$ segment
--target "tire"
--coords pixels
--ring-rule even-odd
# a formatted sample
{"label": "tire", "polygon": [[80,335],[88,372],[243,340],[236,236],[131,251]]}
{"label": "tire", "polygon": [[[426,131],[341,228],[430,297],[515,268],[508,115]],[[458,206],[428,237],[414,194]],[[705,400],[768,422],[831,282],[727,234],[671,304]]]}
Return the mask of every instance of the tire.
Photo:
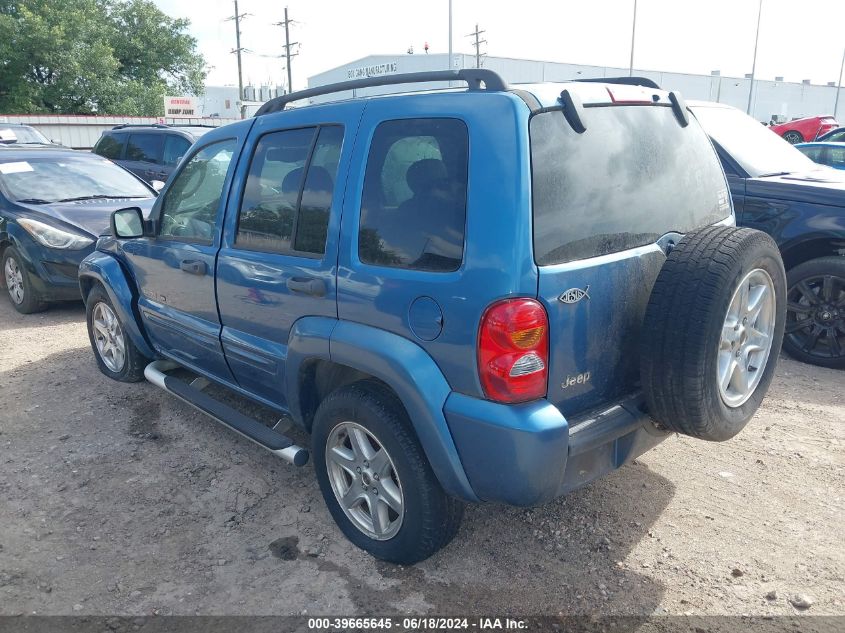
{"label": "tire", "polygon": [[[464,504],[446,494],[435,477],[403,407],[394,394],[377,384],[364,381],[343,387],[330,394],[318,407],[312,430],[312,453],[320,489],[330,512],[343,533],[352,543],[377,558],[394,563],[408,565],[424,560],[449,543],[459,530]],[[381,496],[365,492],[349,513],[342,507],[339,497],[345,486],[351,489],[355,484],[358,491],[379,490]],[[352,450],[352,437],[365,438],[372,462],[361,458],[362,451]],[[374,521],[366,522],[367,515],[372,516],[370,501],[382,510],[376,513],[384,517],[379,538]],[[329,458],[330,448],[337,446],[348,459],[342,467]],[[393,499],[394,509],[389,508],[388,499]],[[340,487],[337,495],[333,486]]]}
{"label": "tire", "polygon": [[[144,379],[144,369],[150,360],[141,353],[126,334],[125,330],[105,289],[100,285],[95,285],[86,297],[86,318],[89,338],[99,370],[111,379],[122,382],[138,382]],[[110,354],[105,349],[101,349],[101,343],[107,343],[106,348],[122,347],[123,354]],[[121,356],[123,361],[118,362]]]}
{"label": "tire", "polygon": [[[724,441],[734,436],[744,428],[761,403],[772,380],[784,332],[786,283],[785,273],[777,244],[767,235],[756,230],[718,226],[687,234],[667,257],[651,293],[644,320],[641,353],[641,378],[650,416],[667,429],[705,440]],[[754,328],[766,331],[769,337],[763,338]]]}
{"label": "tire", "polygon": [[804,138],[800,132],[793,130],[791,130],[784,133],[783,136],[784,140],[785,140],[791,144],[795,144],[804,142]]}
{"label": "tire", "polygon": [[787,306],[786,327],[783,346],[791,357],[807,363],[832,368],[845,369],[845,256],[830,256],[809,261],[792,268],[787,275]]}
{"label": "tire", "polygon": [[7,290],[7,295],[13,307],[21,314],[30,314],[44,311],[49,305],[41,299],[34,288],[28,271],[20,254],[15,247],[10,246],[3,252],[2,261],[3,282]]}

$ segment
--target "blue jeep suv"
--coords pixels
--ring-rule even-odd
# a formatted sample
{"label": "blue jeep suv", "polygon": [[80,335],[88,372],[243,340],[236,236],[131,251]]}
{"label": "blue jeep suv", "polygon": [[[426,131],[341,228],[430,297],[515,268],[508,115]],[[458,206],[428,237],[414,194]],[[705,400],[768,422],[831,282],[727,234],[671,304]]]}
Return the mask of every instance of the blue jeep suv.
{"label": "blue jeep suv", "polygon": [[[370,78],[312,89],[271,100],[252,118],[207,132],[183,159],[147,219],[134,207],[114,212],[111,236],[104,236],[79,270],[92,348],[102,373],[117,380],[152,382],[293,464],[303,465],[312,454],[317,480],[333,518],[350,541],[382,559],[402,563],[419,562],[449,542],[458,530],[464,502],[492,501],[520,505],[545,503],[630,461],[675,431],[708,440],[728,440],[745,426],[767,392],[784,332],[785,275],[776,244],[763,232],[736,228],[724,172],[708,138],[678,94],[620,81],[539,84],[512,89],[491,70],[465,70]],[[286,110],[290,101],[377,84],[464,81],[468,88],[353,99]],[[291,419],[311,434],[311,450],[214,394],[221,387]]]}

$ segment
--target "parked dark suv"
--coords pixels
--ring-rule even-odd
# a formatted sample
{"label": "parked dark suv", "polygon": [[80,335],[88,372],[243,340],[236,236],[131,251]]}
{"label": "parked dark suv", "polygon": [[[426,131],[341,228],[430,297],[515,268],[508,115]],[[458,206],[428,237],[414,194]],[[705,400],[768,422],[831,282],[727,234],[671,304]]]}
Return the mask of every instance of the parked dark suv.
{"label": "parked dark suv", "polygon": [[[284,434],[287,419],[310,432],[316,477],[332,516],[349,540],[380,558],[401,563],[418,562],[449,542],[458,530],[464,501],[540,504],[618,468],[676,432],[716,442],[738,434],[760,405],[772,378],[784,329],[786,278],[777,245],[761,231],[736,228],[725,175],[709,139],[678,94],[624,83],[546,83],[512,89],[493,71],[475,69],[370,78],[307,90],[271,100],[253,117],[212,131],[196,143],[160,195],[147,221],[138,207],[115,211],[111,230],[79,268],[91,343],[100,371],[119,382],[146,379],[295,465],[305,464],[310,453]],[[375,84],[462,81],[470,88],[391,95],[286,109],[289,101]],[[274,413],[267,424],[251,411],[234,408],[221,389],[245,396]]]}
{"label": "parked dark suv", "polygon": [[175,126],[160,124],[150,125],[119,125],[102,134],[92,151],[119,164],[148,182],[158,181],[165,182],[179,161],[198,138],[213,128],[213,126]]}

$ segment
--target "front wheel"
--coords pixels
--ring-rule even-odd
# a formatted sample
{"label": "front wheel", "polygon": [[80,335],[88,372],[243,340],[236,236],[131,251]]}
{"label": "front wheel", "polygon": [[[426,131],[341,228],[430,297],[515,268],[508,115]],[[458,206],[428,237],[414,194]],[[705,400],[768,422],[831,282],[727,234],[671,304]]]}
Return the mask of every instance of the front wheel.
{"label": "front wheel", "polygon": [[137,348],[128,336],[107,293],[102,286],[96,285],[86,297],[86,316],[89,338],[99,370],[108,377],[121,382],[138,382],[142,380],[144,369],[150,361]]}
{"label": "front wheel", "polygon": [[10,246],[3,253],[2,262],[3,278],[8,294],[9,299],[14,309],[23,314],[30,314],[43,311],[47,308],[47,304],[41,300],[33,286],[29,273],[26,268],[22,257],[15,247]]}
{"label": "front wheel", "polygon": [[389,392],[378,384],[363,382],[341,388],[328,396],[317,409],[312,432],[312,452],[320,488],[330,512],[343,533],[352,543],[380,559],[400,564],[412,564],[427,558],[450,542],[458,531],[463,511],[463,503],[446,495],[439,485],[400,402]]}
{"label": "front wheel", "polygon": [[793,357],[803,362],[831,368],[845,368],[845,257],[831,256],[808,261],[793,268],[786,274],[788,283],[786,333],[784,339],[784,349]]}

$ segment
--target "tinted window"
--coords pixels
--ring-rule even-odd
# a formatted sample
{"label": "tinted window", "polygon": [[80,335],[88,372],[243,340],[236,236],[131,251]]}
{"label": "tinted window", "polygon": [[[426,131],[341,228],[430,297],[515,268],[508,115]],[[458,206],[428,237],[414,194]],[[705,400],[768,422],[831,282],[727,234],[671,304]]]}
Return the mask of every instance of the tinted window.
{"label": "tinted window", "polygon": [[845,166],[845,147],[828,147],[825,163],[840,168]]}
{"label": "tinted window", "polygon": [[795,148],[800,151],[806,156],[812,160],[816,162],[821,162],[823,152],[823,148],[818,146],[810,146],[808,147],[801,147]]}
{"label": "tinted window", "polygon": [[152,163],[158,163],[161,161],[162,151],[163,135],[159,134],[133,134],[129,136],[125,159],[129,160]]}
{"label": "tinted window", "polygon": [[828,135],[824,137],[824,140],[830,142],[845,142],[845,129],[833,132]]}
{"label": "tinted window", "polygon": [[187,152],[192,143],[183,137],[174,135],[167,135],[164,144],[162,163],[166,165],[175,165]]}
{"label": "tinted window", "polygon": [[362,198],[359,238],[359,256],[362,262],[386,266],[434,271],[453,271],[461,265],[463,251],[468,163],[468,133],[464,122],[454,119],[409,119],[384,122],[378,126],[373,138],[368,159]]}
{"label": "tinted window", "polygon": [[217,217],[226,177],[230,166],[233,153],[237,146],[236,140],[232,139],[211,144],[199,151],[187,162],[176,176],[167,192],[162,207],[160,236],[210,243],[213,239],[215,223]]}
{"label": "tinted window", "polygon": [[236,245],[244,248],[282,253],[301,253],[324,254],[325,244],[332,197],[344,130],[338,126],[319,127],[278,132],[265,135],[259,141],[253,156],[241,206]]}
{"label": "tinted window", "polygon": [[654,106],[610,106],[586,108],[584,118],[586,131],[578,135],[560,111],[554,110],[534,116],[530,123],[533,182],[534,246],[536,263],[545,265],[598,256],[648,244],[670,231],[684,232],[719,221],[730,214],[730,204],[726,181],[715,153],[705,133],[693,118],[687,127],[680,126],[670,107]]}
{"label": "tinted window", "polygon": [[120,159],[127,134],[105,134],[98,142],[94,150],[94,152],[106,158],[113,159]]}

